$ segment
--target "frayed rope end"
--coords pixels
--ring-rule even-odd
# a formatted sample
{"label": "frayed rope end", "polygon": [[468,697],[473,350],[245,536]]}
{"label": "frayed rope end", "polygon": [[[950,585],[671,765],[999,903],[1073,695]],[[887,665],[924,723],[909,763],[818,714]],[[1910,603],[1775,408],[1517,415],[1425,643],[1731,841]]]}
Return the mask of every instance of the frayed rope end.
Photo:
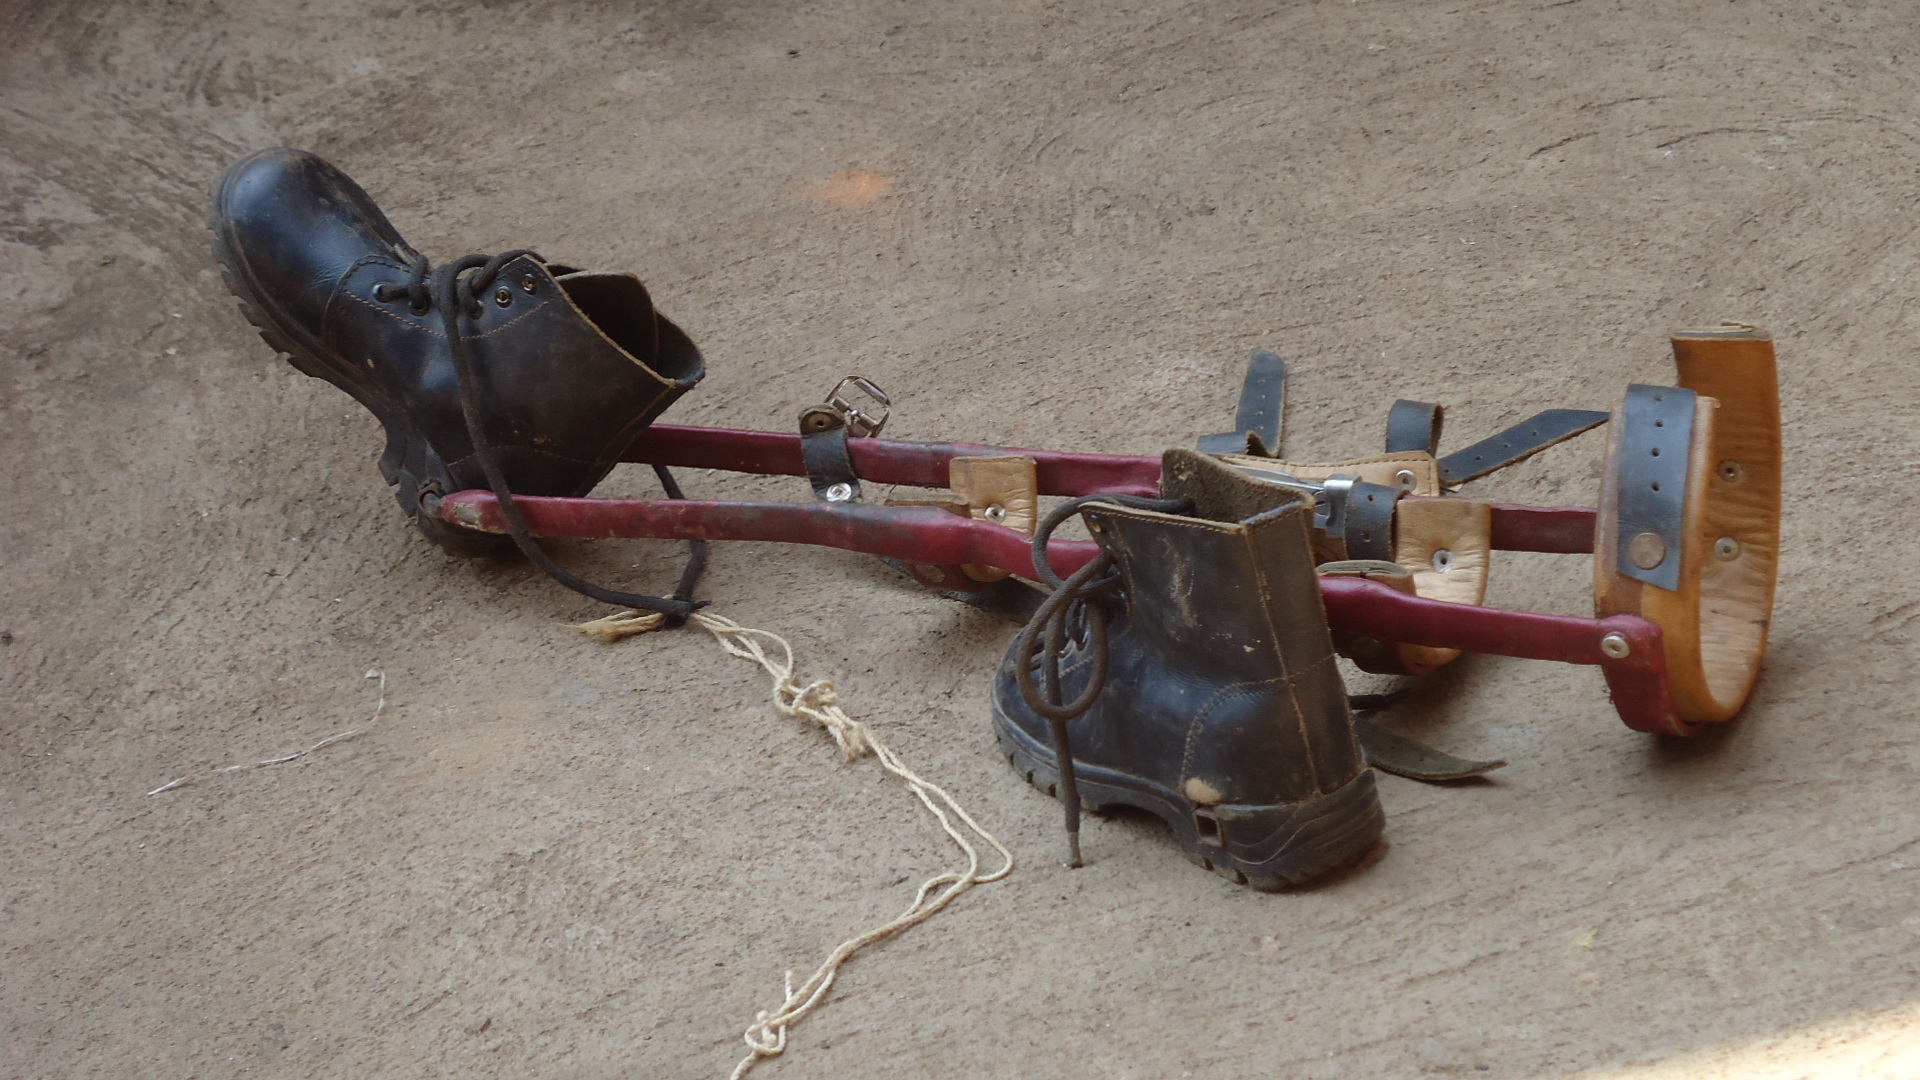
{"label": "frayed rope end", "polygon": [[632,636],[647,633],[660,628],[666,621],[665,614],[654,612],[627,611],[578,624],[558,624],[565,628],[599,638],[602,642],[611,643]]}

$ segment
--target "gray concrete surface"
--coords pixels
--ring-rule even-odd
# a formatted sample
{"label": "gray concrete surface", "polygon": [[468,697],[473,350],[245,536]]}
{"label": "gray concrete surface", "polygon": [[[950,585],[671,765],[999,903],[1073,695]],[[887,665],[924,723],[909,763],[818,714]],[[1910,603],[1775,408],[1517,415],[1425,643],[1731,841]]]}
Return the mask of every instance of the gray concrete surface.
{"label": "gray concrete surface", "polygon": [[[1915,619],[1913,496],[1920,32],[1907,4],[1768,0],[1306,0],[1296,3],[225,3],[14,2],[0,9],[0,375],[4,381],[0,714],[0,1074],[22,1077],[713,1077],[737,1060],[741,1026],[845,935],[895,911],[950,855],[899,788],[771,711],[760,675],[689,632],[601,647],[555,628],[598,611],[519,564],[451,560],[409,532],[373,468],[378,427],[340,392],[297,374],[256,340],[221,287],[199,218],[213,177],[249,148],[296,144],[335,159],[436,259],[525,245],[576,264],[636,270],[707,352],[712,374],[672,420],[776,429],[849,370],[894,392],[897,435],[1149,454],[1225,425],[1247,350],[1272,346],[1295,363],[1288,450],[1319,458],[1371,453],[1396,395],[1447,402],[1456,445],[1548,405],[1609,406],[1627,382],[1663,380],[1669,327],[1747,319],[1778,335],[1790,466],[1782,586],[1769,669],[1744,719],[1684,745],[1623,729],[1592,670],[1477,658],[1434,680],[1394,722],[1452,750],[1513,760],[1491,783],[1444,789],[1385,779],[1389,844],[1366,864],[1313,890],[1259,896],[1189,866],[1151,822],[1092,821],[1085,870],[1059,868],[1057,814],[995,755],[983,693],[1012,627],[909,588],[858,556],[744,544],[719,549],[704,592],[724,615],[788,634],[814,674],[1017,850],[1019,871],[856,962],[764,1076],[1259,1077],[1912,1075],[1916,1050]],[[1518,501],[1587,502],[1597,490],[1601,441],[1590,436],[1470,489]],[[1495,603],[1575,613],[1589,602],[1586,558],[1515,555],[1496,564]],[[673,544],[563,544],[569,563],[600,579],[663,590],[679,562]],[[292,751],[365,720],[376,700],[368,669],[387,673],[389,705],[370,734],[290,764],[145,796],[171,778]],[[800,484],[692,473],[697,493],[803,498]],[[642,494],[651,479],[627,469],[603,490]]]}

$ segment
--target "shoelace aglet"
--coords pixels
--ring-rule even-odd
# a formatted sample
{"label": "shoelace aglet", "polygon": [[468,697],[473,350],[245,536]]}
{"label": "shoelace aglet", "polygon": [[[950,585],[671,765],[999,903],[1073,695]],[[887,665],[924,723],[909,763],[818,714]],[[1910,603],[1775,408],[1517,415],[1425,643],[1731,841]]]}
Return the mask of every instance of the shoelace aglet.
{"label": "shoelace aglet", "polygon": [[1067,833],[1068,838],[1069,858],[1066,864],[1067,868],[1072,869],[1082,868],[1084,864],[1081,853],[1080,844],[1080,836],[1077,829],[1072,829]]}

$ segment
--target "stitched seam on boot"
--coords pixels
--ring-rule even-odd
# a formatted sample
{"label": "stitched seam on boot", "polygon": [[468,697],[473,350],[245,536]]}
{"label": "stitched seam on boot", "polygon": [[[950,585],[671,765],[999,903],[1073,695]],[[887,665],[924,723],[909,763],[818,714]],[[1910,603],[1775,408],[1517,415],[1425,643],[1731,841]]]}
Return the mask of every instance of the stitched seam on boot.
{"label": "stitched seam on boot", "polygon": [[462,338],[466,340],[480,340],[510,328],[519,322],[537,313],[552,301],[543,298],[534,308],[529,309],[510,320],[482,334],[475,335],[461,334]]}
{"label": "stitched seam on boot", "polygon": [[[1364,754],[1359,747],[1357,736],[1353,734],[1351,721],[1347,725],[1349,745],[1355,761],[1359,763],[1353,773],[1330,788],[1324,789],[1325,793],[1336,790],[1351,780],[1353,776],[1366,769]],[[1287,679],[1290,690],[1297,680],[1313,674],[1322,668],[1336,665],[1338,657],[1336,652],[1329,652],[1326,656],[1289,675]],[[1306,720],[1302,712],[1300,719],[1304,728]],[[1297,694],[1294,699],[1297,707]],[[1339,678],[1337,671],[1334,678]]]}
{"label": "stitched seam on boot", "polygon": [[1269,679],[1230,684],[1215,693],[1195,713],[1186,735],[1180,772],[1177,782],[1182,786],[1191,775],[1196,744],[1196,734],[1212,711],[1230,699],[1252,696],[1263,691],[1272,683],[1285,683],[1285,679]]}
{"label": "stitched seam on boot", "polygon": [[[425,332],[436,338],[445,339],[444,332],[402,317],[380,305],[361,296],[357,292],[341,289],[338,293],[410,328]],[[482,334],[475,335],[461,334],[463,340],[480,340],[507,329],[538,312],[552,301],[542,300],[538,305],[523,312],[507,322]]]}
{"label": "stitched seam on boot", "polygon": [[362,297],[356,292],[343,290],[338,293],[367,307],[380,314],[414,330],[427,333],[431,336],[444,340],[445,336],[443,332],[410,320],[400,316],[382,306]]}
{"label": "stitched seam on boot", "polygon": [[[1273,621],[1273,597],[1268,587],[1268,576],[1263,572],[1258,575],[1262,617],[1269,629],[1269,640],[1283,676],[1287,697],[1306,755],[1307,772],[1314,791],[1318,793],[1325,791],[1318,773],[1313,751],[1315,741],[1308,729],[1307,720],[1294,683],[1295,671],[1280,648],[1280,633]],[[1246,538],[1248,553],[1258,566],[1262,563],[1260,550],[1250,529]],[[1315,665],[1309,664],[1307,670],[1311,670]]]}

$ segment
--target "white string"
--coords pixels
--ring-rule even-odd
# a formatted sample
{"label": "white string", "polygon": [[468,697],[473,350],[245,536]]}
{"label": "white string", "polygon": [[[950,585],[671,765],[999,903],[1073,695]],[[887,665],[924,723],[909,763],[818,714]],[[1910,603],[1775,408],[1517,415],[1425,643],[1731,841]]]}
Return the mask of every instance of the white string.
{"label": "white string", "polygon": [[[280,757],[229,766],[216,771],[217,775],[288,763],[327,747],[366,733],[381,714],[386,704],[385,692],[387,680],[383,671],[375,669],[368,671],[363,678],[369,679],[376,678],[380,679],[378,704],[365,726],[332,735],[303,750]],[[146,793],[149,797],[187,785],[194,780],[184,776]]]}
{"label": "white string", "polygon": [[[862,723],[845,714],[831,683],[823,678],[801,687],[795,680],[792,646],[777,634],[746,627],[705,611],[692,614],[689,620],[709,632],[728,654],[756,662],[774,677],[773,704],[785,716],[803,718],[826,730],[849,762],[871,753],[884,769],[904,781],[966,858],[966,869],[939,874],[921,883],[912,902],[896,917],[838,945],[808,979],[795,988],[791,971],[785,974],[783,1002],[775,1009],[760,1011],[743,1036],[750,1053],[733,1069],[730,1080],[739,1080],[763,1059],[780,1055],[785,1049],[788,1028],[820,1004],[844,963],[859,950],[928,919],[977,884],[1003,880],[1015,866],[1010,851],[983,828],[944,790],[914,773]],[[610,641],[655,629],[664,624],[664,615],[628,612],[572,627]],[[980,854],[968,834],[988,843],[1004,861],[1002,867],[990,873],[980,873]],[[955,819],[965,825],[966,833],[956,826]],[[777,646],[778,658],[768,651]]]}

